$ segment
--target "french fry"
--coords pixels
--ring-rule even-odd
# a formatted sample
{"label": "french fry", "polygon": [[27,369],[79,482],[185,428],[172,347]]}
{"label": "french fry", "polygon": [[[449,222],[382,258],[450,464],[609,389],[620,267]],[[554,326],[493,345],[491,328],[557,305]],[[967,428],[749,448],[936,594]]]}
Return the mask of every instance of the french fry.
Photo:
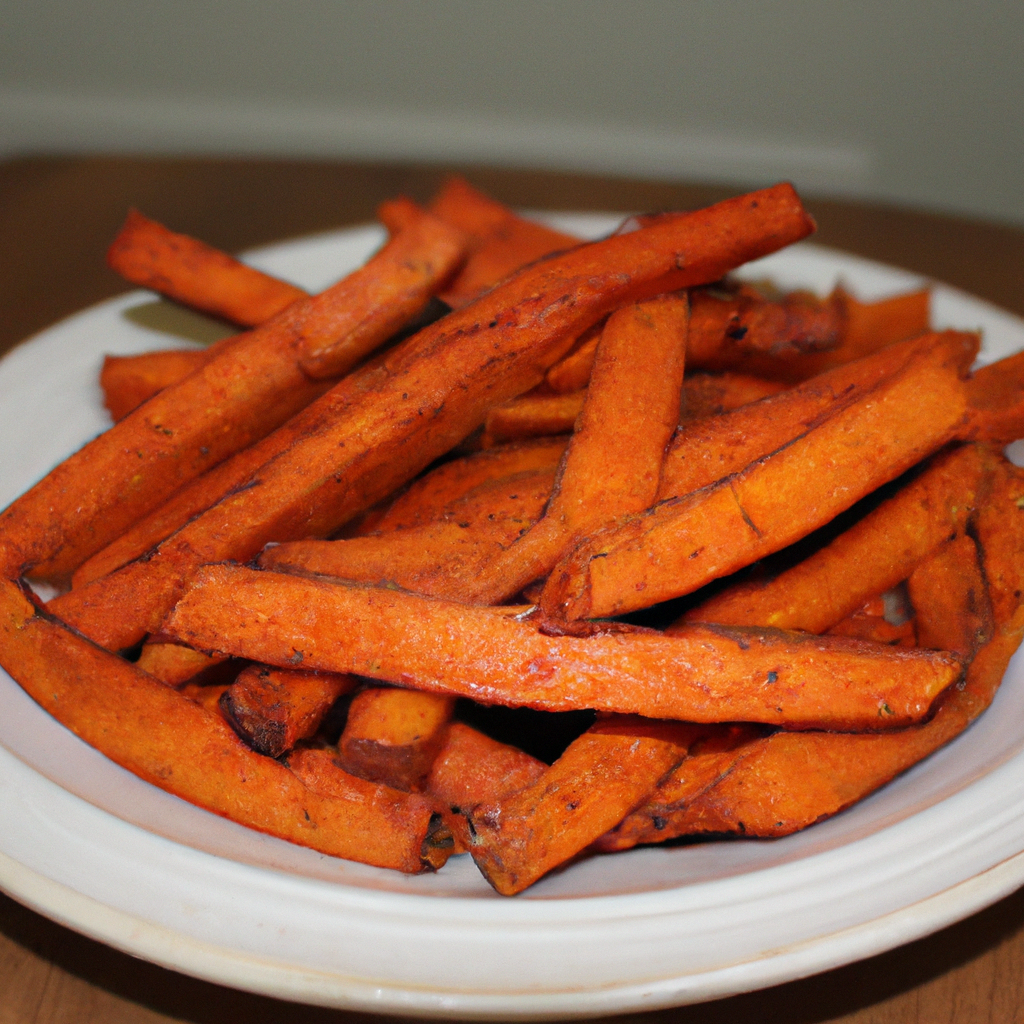
{"label": "french fry", "polygon": [[693,494],[664,502],[583,542],[551,573],[540,602],[548,618],[569,620],[620,614],[694,591],[711,580],[725,576],[800,539],[954,438],[963,421],[966,401],[960,370],[965,346],[962,335],[936,336],[935,345],[913,356],[899,372],[825,418],[811,430],[737,474]]}
{"label": "french fry", "polygon": [[407,791],[420,791],[434,759],[442,745],[455,703],[455,697],[399,688],[369,687],[356,695],[350,705],[346,724],[338,743],[338,760],[344,769],[354,775]]}
{"label": "french fry", "polygon": [[1024,436],[1024,353],[1017,353],[1011,356],[984,366],[975,371],[968,383],[968,425],[964,436],[970,439],[999,444],[1007,444]]}
{"label": "french fry", "polygon": [[974,657],[979,648],[990,641],[994,634],[993,614],[982,572],[976,542],[965,533],[947,542],[917,566],[907,581],[908,595],[916,613],[916,628],[919,646],[953,651],[968,661]]}
{"label": "french fry", "polygon": [[[665,450],[678,422],[685,356],[688,299],[685,293],[663,296],[619,309],[609,318],[602,333],[590,385],[572,437],[559,470],[551,500],[541,521],[481,568],[474,579],[445,591],[449,596],[489,604],[510,598],[532,581],[548,573],[572,538],[618,516],[641,511],[654,501]],[[643,424],[640,431],[626,429],[633,424]]]}
{"label": "french fry", "polygon": [[302,344],[299,360],[300,369],[312,379],[319,380],[339,376],[347,372],[398,330],[415,319],[465,258],[467,243],[464,235],[433,216],[425,214],[407,200],[408,214],[404,225],[366,266],[348,276],[337,286],[339,307],[347,302],[349,313],[348,321],[331,332],[308,336]]}
{"label": "french fry", "polygon": [[[284,766],[247,748],[222,718],[73,632],[36,607],[14,582],[0,579],[0,632],[3,667],[45,710],[101,753],[146,781],[203,808],[257,830],[331,855],[414,873],[437,865],[437,854],[427,841],[432,810],[422,798],[410,805],[404,801],[395,808],[380,800],[375,789],[359,787],[341,797],[308,788]],[[417,813],[400,815],[401,808],[411,808]]]}
{"label": "french fry", "polygon": [[302,289],[243,264],[227,254],[189,236],[173,232],[132,209],[107,252],[108,265],[134,284],[154,290],[186,305],[244,327],[255,327],[271,319],[293,303],[308,296]]}
{"label": "french fry", "polygon": [[413,595],[392,589],[355,586],[322,577],[306,578],[229,566],[210,566],[200,569],[162,628],[167,636],[206,652],[230,654],[273,665],[353,673],[417,689],[469,697],[477,701],[557,711],[587,708],[694,722],[754,721],[797,728],[879,729],[900,727],[926,715],[935,697],[960,675],[960,661],[948,653],[899,650],[847,640],[776,631],[694,625],[674,636],[613,626],[587,637],[546,635],[534,623],[488,609]]}
{"label": "french fry", "polygon": [[114,422],[118,422],[139,406],[165,387],[178,382],[209,360],[209,351],[205,349],[173,349],[130,356],[105,356],[100,375],[100,385],[104,395],[104,403]]}
{"label": "french fry", "polygon": [[512,443],[484,450],[443,463],[414,482],[384,507],[373,521],[364,520],[360,528],[361,533],[382,532],[419,526],[442,518],[454,504],[482,485],[520,474],[556,469],[568,442],[568,437],[545,437]]}
{"label": "french fry", "polygon": [[[687,358],[690,369],[739,370],[756,377],[793,384],[872,353],[885,346],[920,335],[929,329],[929,291],[922,290],[874,303],[861,303],[839,287],[824,302],[799,292],[776,301],[753,297],[753,289],[745,286],[736,294],[722,294],[714,287],[694,290]],[[565,393],[587,386],[597,342],[591,338],[550,369],[546,381],[552,392]]]}
{"label": "french fry", "polygon": [[464,825],[457,826],[458,817],[452,817],[456,838],[468,849],[485,878],[502,895],[515,895],[589,846],[637,806],[669,771],[682,759],[700,729],[682,723],[657,722],[634,717],[614,716],[600,720],[570,746],[534,783],[499,802],[464,811]]}
{"label": "french fry", "polygon": [[673,827],[674,821],[693,799],[707,790],[731,771],[750,746],[765,735],[765,729],[746,724],[734,724],[706,728],[689,746],[686,757],[649,795],[643,805],[624,817],[616,826],[595,841],[594,848],[601,852],[617,852],[639,844],[660,842],[676,837],[681,833]]}
{"label": "french fry", "polygon": [[941,697],[931,721],[887,734],[777,733],[740,747],[740,756],[705,787],[661,818],[662,829],[634,832],[634,842],[651,842],[675,836],[710,832],[757,836],[781,836],[799,830],[848,807],[957,736],[989,706],[1011,658],[1024,636],[1024,518],[1017,503],[1024,495],[1024,476],[1005,462],[998,468],[990,497],[975,514],[983,571],[973,541],[965,536],[934,553],[915,570],[918,617],[926,639],[955,643],[971,661],[962,687],[954,687]]}
{"label": "french fry", "polygon": [[243,670],[222,696],[220,706],[225,718],[252,749],[269,757],[278,758],[293,748],[298,741],[314,736],[327,713],[338,698],[356,688],[358,682],[351,675],[311,672],[293,669],[277,669],[261,665],[252,665]]}
{"label": "french fry", "polygon": [[[585,389],[574,392],[552,394],[533,392],[489,410],[485,423],[485,445],[494,445],[518,440],[571,432],[583,407],[587,393]],[[718,374],[697,373],[684,380],[681,416],[683,422],[725,412],[780,392],[786,385],[743,374],[726,372]]]}
{"label": "french fry", "polygon": [[522,439],[571,433],[582,409],[586,398],[586,390],[561,394],[527,394],[489,410],[484,424],[485,447]]}
{"label": "french fry", "polygon": [[836,813],[855,803],[957,736],[987,707],[1024,632],[1024,609],[992,641],[982,648],[967,669],[965,689],[951,691],[930,722],[888,734],[778,733],[750,745],[729,772],[693,799],[671,824],[671,835],[687,835],[707,832],[772,837],[790,834]]}
{"label": "french fry", "polygon": [[531,528],[541,516],[550,496],[555,477],[554,470],[521,473],[509,478],[483,483],[453,505],[443,519],[374,535],[337,540],[292,541],[267,547],[258,560],[262,567],[279,571],[318,573],[371,584],[392,584],[420,593],[442,596],[476,578],[482,568]]}
{"label": "french fry", "polygon": [[545,376],[545,386],[552,394],[566,394],[584,389],[589,381],[603,324],[598,323],[578,339],[576,346],[548,370]]}
{"label": "french fry", "polygon": [[176,687],[193,680],[200,675],[205,676],[223,664],[226,659],[213,657],[177,644],[161,642],[151,639],[144,643],[137,663],[137,667],[170,686]]}
{"label": "french fry", "polygon": [[533,265],[474,303],[428,327],[395,348],[384,360],[352,375],[307,410],[310,433],[261,467],[258,474],[178,531],[143,562],[132,562],[110,575],[55,599],[54,612],[109,649],[125,649],[159,626],[195,566],[211,561],[252,558],[267,542],[330,535],[349,518],[390,493],[471,432],[482,421],[488,407],[534,387],[571,340],[614,307],[721,276],[730,267],[803,236],[814,228],[791,187],[784,184],[681,217],[664,225],[581,246],[560,257]]}
{"label": "french fry", "polygon": [[842,293],[835,292],[823,301],[807,293],[795,292],[773,301],[760,296],[747,286],[731,294],[723,294],[717,289],[695,289],[692,296],[692,316],[687,345],[687,358],[691,367],[718,370],[745,368],[746,359],[752,354],[765,354],[776,360],[799,362],[807,353],[838,348],[842,340],[846,325],[846,311]]}
{"label": "french fry", "polygon": [[448,726],[441,746],[430,768],[424,791],[438,804],[457,813],[461,809],[498,801],[534,783],[548,767],[545,763],[513,746],[495,740],[464,723],[455,721]]}
{"label": "french fry", "polygon": [[552,253],[574,247],[580,240],[572,236],[520,217],[507,207],[476,190],[464,178],[453,176],[447,179],[430,205],[431,212],[471,237],[471,252],[463,268],[440,297],[453,308],[461,308],[520,268]]}
{"label": "french fry", "polygon": [[[678,432],[666,454],[658,496],[659,500],[685,495],[731,475],[786,445],[806,432],[820,420],[860,396],[904,366],[911,357],[933,343],[933,339],[925,338],[898,343],[863,358],[827,371],[791,389],[723,413],[687,422],[684,429]],[[977,336],[959,335],[964,342],[961,366],[965,373],[976,354],[979,343]]]}
{"label": "french fry", "polygon": [[875,303],[863,303],[841,289],[835,292],[842,300],[844,328],[842,340],[838,346],[822,351],[805,353],[798,358],[777,359],[767,356],[748,356],[744,363],[746,372],[794,383],[805,380],[836,367],[871,354],[891,344],[919,336],[930,330],[930,290],[926,289],[898,295]]}
{"label": "french fry", "polygon": [[888,590],[907,578],[918,563],[953,535],[961,532],[984,494],[993,469],[991,454],[977,445],[964,445],[936,456],[924,471],[825,547],[768,582],[736,583],[685,613],[681,621],[747,625],[759,625],[821,633],[847,617],[872,596]]}
{"label": "french fry", "polygon": [[687,423],[710,416],[722,414],[779,393],[786,388],[783,384],[743,373],[726,371],[718,373],[699,372],[688,375],[684,383],[681,422]]}
{"label": "french fry", "polygon": [[[324,385],[309,381],[298,362],[327,345],[350,336],[381,300],[380,279],[404,286],[404,278],[395,275],[410,254],[406,235],[429,251],[438,244],[449,250],[453,231],[424,213],[420,219],[434,229],[425,239],[412,229],[395,238],[365,266],[317,297],[298,302],[248,336],[220,349],[216,356],[178,384],[169,387],[65,461],[0,515],[0,567],[9,577],[29,571],[43,579],[63,579],[142,516],[146,515],[184,484],[277,427],[319,393]],[[392,326],[385,316],[378,341],[388,338]],[[369,338],[358,330],[359,351]]]}
{"label": "french fry", "polygon": [[430,803],[422,796],[401,791],[348,774],[338,762],[336,753],[326,749],[298,749],[288,757],[288,769],[312,793],[318,794],[328,801],[348,806],[353,820],[351,842],[379,854],[380,859],[388,858],[392,863],[378,865],[395,867],[408,873],[441,869],[454,849],[452,836]]}

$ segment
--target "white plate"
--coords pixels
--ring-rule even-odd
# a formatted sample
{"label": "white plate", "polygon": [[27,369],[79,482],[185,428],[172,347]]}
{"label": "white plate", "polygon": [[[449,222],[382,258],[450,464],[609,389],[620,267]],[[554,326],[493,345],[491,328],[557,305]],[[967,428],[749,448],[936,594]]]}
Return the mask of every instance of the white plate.
{"label": "white plate", "polygon": [[[779,983],[881,952],[966,916],[1024,884],[1024,657],[1014,660],[993,709],[959,739],[860,805],[801,834],[775,841],[717,842],[591,858],[553,874],[514,900],[495,897],[467,857],[454,858],[438,875],[409,877],[333,859],[244,829],[144,784],[78,740],[35,705],[7,676],[0,677],[0,887],[53,919],[128,952],[199,977],[278,997],[334,1006],[434,1016],[524,1018],[596,1015],[695,1002]],[[166,347],[169,338],[127,319],[124,312],[152,300],[138,291],[86,311],[41,334],[0,362],[0,504],[6,504],[61,458],[107,425],[95,379],[102,354]],[[747,274],[825,291],[839,279],[867,299],[920,285],[914,275],[804,243],[747,269]],[[252,255],[252,263],[311,288],[320,288],[363,260],[381,238],[374,228],[359,228],[270,247]],[[984,329],[986,359],[1024,347],[1024,322],[953,289],[937,287],[934,319],[941,325]],[[593,236],[615,225],[614,217],[557,217],[562,228]]]}

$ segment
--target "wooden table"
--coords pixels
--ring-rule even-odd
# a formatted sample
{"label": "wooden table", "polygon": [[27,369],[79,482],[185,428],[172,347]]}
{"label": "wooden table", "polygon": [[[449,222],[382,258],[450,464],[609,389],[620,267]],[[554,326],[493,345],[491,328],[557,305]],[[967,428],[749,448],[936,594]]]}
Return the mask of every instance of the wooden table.
{"label": "wooden table", "polygon": [[[102,263],[104,249],[130,206],[223,248],[237,250],[289,236],[367,221],[381,199],[402,192],[424,200],[446,170],[458,169],[491,194],[516,206],[585,210],[648,210],[704,205],[737,190],[537,172],[397,165],[108,158],[104,159],[26,159],[0,165],[0,352],[77,309],[123,291],[125,285]],[[805,980],[704,1005],[635,1016],[636,1021],[710,1022],[759,1021],[882,1024],[1010,1021],[1024,1019],[1024,894],[1023,890],[967,920],[901,949]],[[236,992],[134,960],[54,924],[0,894],[0,1024],[190,1022],[353,1022],[369,1015],[320,1010]],[[835,201],[809,202],[818,221],[820,242],[917,271],[959,286],[1024,316],[1024,230],[890,208]]]}

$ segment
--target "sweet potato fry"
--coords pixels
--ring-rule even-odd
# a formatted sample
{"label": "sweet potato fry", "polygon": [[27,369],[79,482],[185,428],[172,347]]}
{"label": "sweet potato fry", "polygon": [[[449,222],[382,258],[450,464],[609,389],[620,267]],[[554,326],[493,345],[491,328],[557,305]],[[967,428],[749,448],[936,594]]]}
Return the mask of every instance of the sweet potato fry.
{"label": "sweet potato fry", "polygon": [[165,387],[182,380],[210,358],[208,349],[171,349],[132,356],[105,356],[100,375],[100,385],[104,395],[104,404],[116,423]]}
{"label": "sweet potato fry", "polygon": [[845,640],[774,631],[692,625],[676,636],[620,628],[585,637],[545,635],[532,623],[488,609],[418,596],[391,589],[352,586],[324,578],[304,578],[229,566],[201,568],[163,627],[168,636],[205,651],[232,654],[269,664],[358,674],[418,689],[470,697],[478,701],[557,711],[589,708],[696,722],[755,721],[801,728],[889,729],[922,718],[937,695],[959,676],[960,664],[954,656],[941,652],[906,651]]}
{"label": "sweet potato fry", "polygon": [[314,736],[327,713],[338,698],[355,689],[358,681],[350,675],[312,672],[293,669],[277,669],[261,665],[253,665],[244,669],[226,690],[221,700],[221,709],[226,719],[251,748],[262,754],[276,758],[292,749],[298,741]]}
{"label": "sweet potato fry", "polygon": [[430,205],[431,212],[457,227],[471,237],[471,253],[463,268],[440,297],[453,308],[461,308],[521,267],[549,254],[567,249],[579,244],[579,239],[518,216],[512,210],[475,189],[463,178],[454,176],[447,179]]}
{"label": "sweet potato fry", "polygon": [[[740,757],[714,783],[668,817],[662,837],[707,832],[733,833],[751,836],[787,835],[850,806],[958,735],[990,704],[1010,659],[1024,636],[1024,518],[1017,503],[1024,494],[1024,476],[1003,462],[988,502],[983,503],[976,516],[985,575],[966,539],[930,556],[931,566],[920,565],[917,612],[930,638],[948,637],[963,645],[966,656],[977,650],[962,687],[954,687],[940,698],[938,709],[931,721],[885,735],[779,732],[745,746]],[[659,841],[650,831],[637,841]],[[988,594],[983,593],[982,580],[988,580]]]}
{"label": "sweet potato fry", "polygon": [[699,621],[738,625],[759,625],[821,633],[848,616],[872,596],[897,585],[906,578],[923,558],[943,544],[951,536],[962,531],[982,496],[992,471],[992,456],[978,445],[964,445],[936,457],[923,472],[825,547],[768,582],[736,583],[684,614],[683,621]]}
{"label": "sweet potato fry", "polygon": [[914,356],[900,371],[821,421],[816,427],[739,473],[691,495],[664,502],[580,544],[550,576],[540,603],[548,617],[573,619],[620,614],[694,591],[711,580],[725,576],[800,539],[954,438],[964,418],[966,400],[959,370],[963,351],[962,336],[937,336],[935,346]]}
{"label": "sweet potato fry", "polygon": [[[373,311],[389,292],[387,283],[404,287],[402,264],[414,252],[430,253],[437,244],[448,252],[452,230],[424,213],[420,219],[435,229],[422,238],[413,228],[392,240],[362,268],[317,297],[300,301],[243,339],[221,348],[216,356],[184,380],[162,392],[65,461],[0,515],[0,566],[8,576],[30,570],[41,578],[61,579],[190,480],[276,428],[321,391],[324,385],[309,380],[298,364],[303,358],[355,333],[360,354],[369,337],[361,328],[370,319],[382,332],[377,341],[384,342],[394,327],[389,319],[376,320]],[[332,358],[332,365],[341,371],[346,367]],[[410,250],[407,236],[421,248]],[[356,354],[346,343],[343,351]]]}
{"label": "sweet potato fry", "polygon": [[394,863],[380,866],[394,866],[409,873],[441,869],[455,848],[450,832],[425,798],[417,794],[407,793],[348,774],[339,764],[336,753],[327,749],[298,749],[288,757],[288,768],[309,792],[319,794],[332,803],[351,804],[354,820],[353,841],[387,849]]}
{"label": "sweet potato fry", "polygon": [[765,354],[779,361],[792,359],[797,362],[808,353],[837,348],[843,339],[846,325],[846,306],[842,294],[837,292],[823,301],[807,293],[795,292],[775,300],[765,299],[748,287],[726,295],[718,289],[695,289],[692,294],[692,314],[687,346],[687,359],[691,367],[716,370],[744,368],[750,354]]}
{"label": "sweet potato fry", "polygon": [[[331,389],[330,382],[318,382],[317,389],[330,393],[322,395],[324,402],[314,402],[261,441],[242,450],[184,486],[150,514],[141,518],[112,542],[82,563],[72,576],[72,587],[82,587],[143,556],[176,531],[226,496],[245,485],[261,466],[287,451],[310,432],[344,409],[352,394],[359,390],[340,386]],[[374,371],[368,366],[367,376]]]}
{"label": "sweet potato fry", "polygon": [[585,390],[561,394],[530,393],[488,410],[484,428],[485,447],[522,439],[571,433],[583,407],[587,394]]}
{"label": "sweet potato fry", "polygon": [[524,473],[556,469],[568,442],[568,437],[558,436],[520,441],[481,451],[443,463],[417,480],[393,500],[371,521],[364,520],[360,528],[360,533],[383,532],[414,527],[442,518],[454,504],[482,485]]}
{"label": "sweet potato fry", "polygon": [[494,803],[534,783],[549,766],[517,748],[493,739],[464,723],[455,721],[448,726],[442,745],[432,763],[424,790],[436,803],[457,813],[462,808],[471,808],[484,803]]}
{"label": "sweet potato fry", "polygon": [[[485,446],[517,440],[571,432],[582,409],[587,394],[585,390],[553,394],[533,392],[494,408],[488,414],[485,423]],[[728,411],[777,393],[784,389],[785,385],[744,374],[726,373],[700,373],[689,376],[684,380],[680,419],[684,422]]]}
{"label": "sweet potato fry", "polygon": [[680,761],[700,729],[680,723],[657,722],[634,717],[614,716],[599,721],[569,746],[562,756],[531,785],[496,803],[465,810],[463,827],[452,826],[459,841],[469,850],[485,878],[501,895],[515,895],[534,883],[546,873],[581,852],[633,810]]}
{"label": "sweet potato fry", "polygon": [[751,375],[727,371],[717,373],[699,372],[688,375],[684,383],[681,422],[686,423],[709,416],[722,414],[779,393],[785,389],[785,385]]}
{"label": "sweet potato fry", "polygon": [[282,764],[250,750],[221,718],[118,657],[100,649],[35,607],[14,581],[0,580],[0,664],[47,711],[97,750],[141,778],[192,803],[244,825],[331,855],[414,873],[436,865],[436,856],[426,840],[432,811],[422,798],[412,805],[417,814],[401,817],[369,788],[341,798],[308,788]]}
{"label": "sweet potato fry", "polygon": [[871,354],[888,345],[915,337],[930,331],[930,290],[924,289],[872,303],[863,303],[841,289],[835,293],[842,302],[844,328],[841,342],[836,347],[822,351],[805,353],[798,358],[776,359],[766,356],[748,356],[743,365],[746,372],[795,383]]}
{"label": "sweet potato fry", "polygon": [[555,477],[554,470],[523,473],[481,485],[453,505],[443,519],[380,534],[337,540],[312,540],[288,542],[269,546],[258,559],[261,567],[288,572],[311,572],[374,584],[394,584],[419,593],[442,596],[476,578],[483,566],[522,536],[539,519],[550,496]]}
{"label": "sweet potato fry", "polygon": [[745,748],[744,754],[721,779],[697,796],[670,822],[672,836],[709,832],[768,837],[787,835],[837,813],[869,794],[958,735],[988,704],[1024,631],[1024,613],[980,651],[968,668],[966,689],[951,691],[930,722],[888,734],[859,734],[778,732]]}
{"label": "sweet potato fry", "polygon": [[348,321],[329,334],[323,333],[305,338],[298,361],[302,371],[314,380],[336,377],[347,372],[383,342],[418,316],[443,283],[448,280],[465,258],[467,241],[463,234],[437,218],[423,213],[410,201],[406,201],[409,211],[405,224],[367,265],[339,282],[338,305],[347,300],[350,313]]}
{"label": "sweet potato fry", "polygon": [[[585,401],[557,477],[551,500],[541,520],[480,570],[475,579],[445,592],[456,598],[490,604],[512,597],[532,581],[548,573],[572,538],[618,516],[640,511],[654,502],[666,446],[678,423],[685,354],[688,299],[684,293],[664,296],[621,308],[611,315],[603,331]],[[636,423],[640,430],[626,429]]]}
{"label": "sweet potato fry", "polygon": [[1017,353],[1011,356],[982,367],[975,371],[967,385],[969,421],[964,435],[970,439],[1000,444],[1007,444],[1024,436],[1024,353]]}
{"label": "sweet potato fry", "polygon": [[545,386],[552,394],[566,394],[584,389],[589,381],[603,324],[598,323],[578,339],[575,347],[565,356],[549,369],[545,377]]}
{"label": "sweet potato fry", "polygon": [[[743,287],[740,295],[725,293],[714,287],[694,290],[687,358],[690,369],[739,370],[753,376],[791,384],[808,379],[831,368],[865,356],[885,346],[920,335],[929,329],[929,291],[919,291],[874,303],[862,303],[840,288],[823,302],[801,292],[774,301],[754,297],[754,289]],[[564,393],[586,386],[597,342],[591,339],[549,370],[546,381],[553,392]]]}
{"label": "sweet potato fry", "polygon": [[329,535],[351,517],[393,491],[481,424],[487,408],[535,386],[572,339],[614,307],[718,277],[730,267],[803,236],[814,228],[791,187],[782,185],[677,218],[668,224],[578,247],[562,256],[531,266],[485,296],[406,340],[375,365],[351,375],[302,415],[308,434],[262,466],[259,473],[169,538],[144,562],[133,562],[109,576],[55,599],[54,612],[112,650],[127,647],[158,626],[194,566],[227,558],[249,559],[268,542]]}
{"label": "sweet potato fry", "polygon": [[991,640],[994,634],[993,617],[975,541],[969,535],[961,535],[949,541],[918,565],[907,581],[908,596],[916,612],[916,628],[919,645],[926,648],[940,648],[955,652],[967,661],[972,659],[980,647]]}
{"label": "sweet potato fry", "polygon": [[717,727],[709,726],[690,744],[685,758],[652,792],[644,804],[629,814],[617,825],[595,842],[594,848],[602,852],[613,852],[631,848],[638,844],[663,842],[680,834],[673,826],[675,820],[690,802],[726,775],[741,758],[750,746],[766,734],[763,728],[746,724],[732,724]]}
{"label": "sweet potato fry", "polygon": [[226,659],[207,655],[193,649],[176,644],[149,640],[144,644],[136,665],[142,670],[171,686],[177,687],[219,668]]}
{"label": "sweet potato fry", "polygon": [[[827,371],[789,390],[714,416],[688,422],[676,435],[666,455],[658,496],[659,500],[685,495],[739,471],[782,447],[804,433],[821,419],[892,375],[920,350],[934,344],[928,337],[895,344],[863,358]],[[966,373],[978,350],[978,336],[959,335],[963,342],[961,369]]]}
{"label": "sweet potato fry", "polygon": [[243,327],[254,327],[267,321],[307,294],[302,289],[243,264],[227,254],[189,236],[173,232],[132,209],[106,254],[109,266],[133,283],[156,291],[193,308],[222,318]]}
{"label": "sweet potato fry", "polygon": [[338,762],[351,774],[407,791],[419,791],[443,742],[456,698],[445,695],[398,688],[370,687],[355,695],[351,703],[346,724],[338,743]]}

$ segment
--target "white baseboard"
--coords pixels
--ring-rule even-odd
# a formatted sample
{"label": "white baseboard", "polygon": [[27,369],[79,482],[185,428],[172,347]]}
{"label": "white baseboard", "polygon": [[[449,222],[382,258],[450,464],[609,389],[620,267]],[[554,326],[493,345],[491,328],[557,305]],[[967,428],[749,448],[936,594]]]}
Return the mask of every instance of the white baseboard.
{"label": "white baseboard", "polygon": [[871,151],[854,145],[757,139],[725,134],[663,130],[607,124],[520,120],[477,113],[419,113],[386,109],[292,106],[206,100],[80,96],[0,89],[0,159],[33,153],[99,153],[243,155],[465,162],[537,167],[683,181],[696,180],[755,186],[786,178],[805,191],[864,197],[877,191],[876,164]]}

